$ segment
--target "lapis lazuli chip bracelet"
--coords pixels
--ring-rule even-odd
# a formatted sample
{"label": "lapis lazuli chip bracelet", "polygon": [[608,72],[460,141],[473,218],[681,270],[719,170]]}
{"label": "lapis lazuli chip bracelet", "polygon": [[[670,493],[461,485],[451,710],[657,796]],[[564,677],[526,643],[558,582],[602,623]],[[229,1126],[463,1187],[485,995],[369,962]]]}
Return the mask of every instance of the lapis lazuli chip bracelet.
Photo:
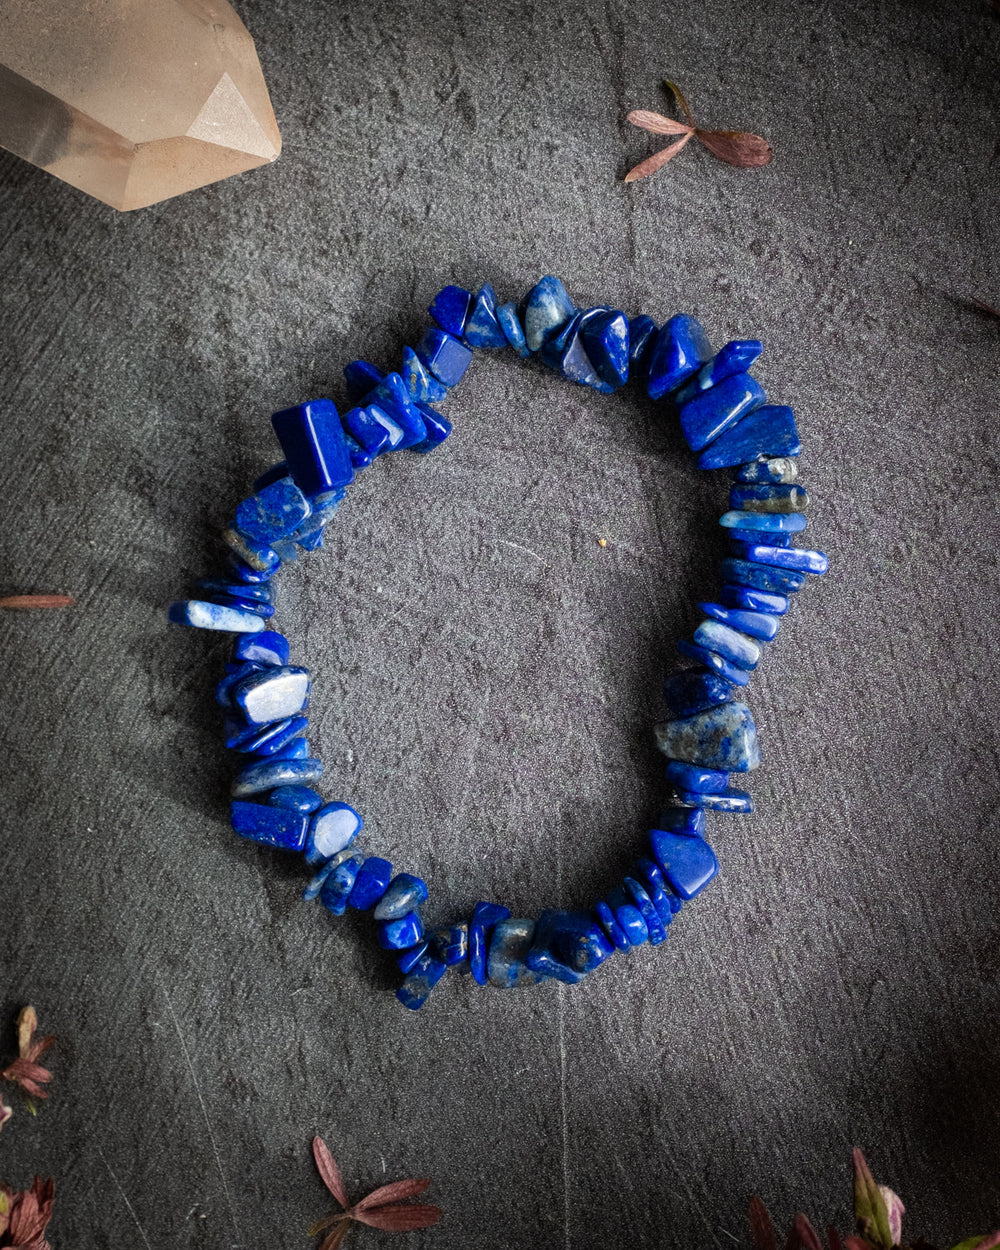
{"label": "lapis lazuli chip bracelet", "polygon": [[[198,583],[199,597],[170,605],[172,623],[236,634],[233,655],[215,692],[224,717],[223,738],[241,762],[232,787],[231,824],[240,837],[303,856],[313,875],[302,895],[338,917],[350,909],[373,912],[378,943],[396,956],[404,979],[396,995],[405,1006],[417,1010],[449,969],[470,973],[475,983],[510,989],[550,979],[575,984],[615,954],[663,942],[675,917],[718,873],[718,859],[704,837],[707,812],[751,812],[752,797],[729,781],[759,766],[760,756],[752,712],[739,697],[806,576],[827,570],[823,553],[791,547],[791,537],[806,528],[807,493],[796,481],[800,442],[791,408],[770,403],[749,370],[762,350],[758,341],[732,341],[715,354],[697,320],[681,313],[660,327],[647,315],[631,319],[609,307],[576,309],[559,279],[547,275],[518,303],[499,304],[489,284],[475,295],[454,285],[441,290],[429,307],[435,323],[415,348],[403,348],[401,369],[384,375],[367,361],[352,361],[344,370],[351,407],[342,417],[329,399],[319,399],[273,414],[272,424],[285,458],[257,480],[222,537],[228,549],[225,572]],[[267,625],[275,610],[272,580],[281,566],[318,547],[354,476],[383,454],[408,449],[426,455],[448,438],[452,425],[435,407],[464,376],[475,350],[508,347],[524,358],[534,355],[572,381],[608,394],[633,377],[676,415],[699,468],[733,470],[728,507],[719,522],[730,532],[731,555],[723,561],[719,601],[697,604],[703,620],[677,650],[694,664],[664,681],[667,718],[655,727],[656,743],[667,758],[668,803],[632,871],[587,910],[545,910],[537,920],[515,917],[504,905],[482,900],[464,920],[433,928],[423,918],[429,887],[418,877],[361,850],[362,816],[344,801],[326,801],[315,787],[324,769],[308,743],[309,670],[291,663],[288,639]]]}

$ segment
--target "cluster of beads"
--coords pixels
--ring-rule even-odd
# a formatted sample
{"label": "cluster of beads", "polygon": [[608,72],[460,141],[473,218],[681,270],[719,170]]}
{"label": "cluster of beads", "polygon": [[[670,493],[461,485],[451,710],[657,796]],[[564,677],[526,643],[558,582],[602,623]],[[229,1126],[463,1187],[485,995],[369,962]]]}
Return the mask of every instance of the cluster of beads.
{"label": "cluster of beads", "polygon": [[[373,909],[380,946],[396,953],[405,980],[396,995],[405,1006],[418,1009],[449,968],[470,972],[477,984],[511,987],[552,979],[575,984],[618,951],[663,942],[675,915],[715,877],[719,863],[704,837],[706,811],[752,811],[750,794],[730,786],[730,775],[755,769],[761,760],[750,708],[734,699],[776,634],[791,593],[828,566],[821,552],[791,548],[791,537],[805,528],[808,496],[795,482],[800,444],[791,408],[771,405],[748,369],[762,350],[757,341],[733,341],[714,354],[698,321],[679,314],[659,328],[648,315],[631,319],[608,306],[577,310],[560,281],[548,275],[520,303],[499,305],[489,284],[476,294],[448,286],[429,305],[435,323],[415,349],[404,348],[402,369],[386,375],[362,360],[344,368],[351,407],[341,419],[332,401],[320,399],[276,413],[271,423],[286,458],[257,481],[222,537],[229,548],[225,575],[198,583],[202,597],[170,605],[171,622],[239,635],[215,697],[225,712],[224,742],[246,761],[232,785],[231,824],[244,839],[303,854],[314,875],[303,893],[334,914]],[[270,579],[280,566],[323,544],[323,531],[356,474],[381,454],[406,448],[426,454],[446,439],[452,426],[433,406],[462,378],[476,349],[508,346],[525,358],[533,354],[571,380],[607,393],[638,376],[654,400],[666,400],[701,468],[734,468],[729,509],[722,517],[734,550],[723,562],[720,602],[698,604],[705,618],[677,650],[696,665],[667,678],[663,690],[670,718],[654,728],[658,745],[666,756],[670,799],[633,870],[589,911],[545,910],[537,921],[514,917],[503,905],[479,901],[468,921],[428,930],[420,913],[429,891],[419,876],[394,871],[390,861],[358,852],[362,817],[345,802],[326,802],[311,786],[323,773],[306,740],[309,672],[291,665],[288,640],[265,625],[275,610]]]}

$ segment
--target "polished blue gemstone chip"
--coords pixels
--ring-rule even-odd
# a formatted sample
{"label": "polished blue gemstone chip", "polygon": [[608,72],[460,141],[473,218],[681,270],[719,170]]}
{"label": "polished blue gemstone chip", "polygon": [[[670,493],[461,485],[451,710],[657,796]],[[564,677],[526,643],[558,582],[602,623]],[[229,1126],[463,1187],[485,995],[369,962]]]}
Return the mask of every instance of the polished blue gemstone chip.
{"label": "polished blue gemstone chip", "polygon": [[[682,902],[671,890],[658,865],[644,857],[637,859],[636,869],[640,883],[647,894],[665,931],[673,921],[675,912],[680,910]],[[677,906],[672,905],[675,900]]]}
{"label": "polished blue gemstone chip", "polygon": [[732,375],[693,397],[680,408],[679,419],[682,434],[691,449],[697,451],[713,442],[746,415],[765,403],[766,395],[759,383],[747,373]]}
{"label": "polished blue gemstone chip", "polygon": [[436,957],[449,966],[457,965],[468,959],[469,949],[469,926],[464,923],[438,928],[430,935],[431,947]]}
{"label": "polished blue gemstone chip", "polygon": [[675,807],[667,807],[660,812],[658,819],[658,825],[663,830],[689,836],[703,837],[706,825],[706,819],[703,811],[686,809]]}
{"label": "polished blue gemstone chip", "polygon": [[745,530],[759,533],[762,540],[772,533],[794,534],[803,531],[808,525],[808,518],[803,513],[748,513],[741,510],[730,510],[723,514],[719,522],[724,528]]}
{"label": "polished blue gemstone chip", "polygon": [[675,793],[674,801],[686,807],[730,813],[751,813],[753,809],[752,797],[748,792],[732,788],[717,794],[708,794],[678,789]]}
{"label": "polished blue gemstone chip", "polygon": [[435,377],[447,387],[453,387],[462,379],[472,358],[472,350],[454,336],[442,330],[431,328],[425,334],[416,348],[416,354]]}
{"label": "polished blue gemstone chip", "polygon": [[474,907],[472,920],[469,926],[469,955],[471,972],[475,981],[482,986],[487,985],[487,970],[486,966],[489,936],[494,926],[501,920],[509,918],[511,914],[509,909],[502,905],[480,900]]}
{"label": "polished blue gemstone chip", "polygon": [[741,703],[728,703],[691,717],[658,723],[654,728],[657,746],[668,758],[722,771],[743,772],[757,768],[761,761],[755,725],[749,707]]}
{"label": "polished blue gemstone chip", "polygon": [[490,284],[485,284],[477,294],[465,325],[464,334],[465,342],[472,348],[499,349],[507,346],[507,340],[497,317],[497,307],[495,291]]}
{"label": "polished blue gemstone chip", "polygon": [[607,385],[615,388],[624,384],[628,378],[629,362],[630,332],[629,323],[623,313],[615,311],[606,311],[591,319],[584,319],[581,328],[581,336],[585,352],[601,380]]}
{"label": "polished blue gemstone chip", "polygon": [[267,800],[269,805],[286,809],[309,815],[322,806],[323,799],[318,792],[306,786],[294,785],[287,785],[272,791]]}
{"label": "polished blue gemstone chip", "polygon": [[778,634],[779,623],[775,616],[765,612],[749,610],[742,610],[738,607],[726,607],[715,603],[701,602],[697,604],[698,609],[714,619],[758,640],[770,641]]}
{"label": "polished blue gemstone chip", "polygon": [[382,896],[387,888],[392,875],[392,863],[380,857],[368,857],[362,865],[347,903],[352,909],[365,910],[374,906]]}
{"label": "polished blue gemstone chip", "polygon": [[614,915],[630,946],[641,946],[649,940],[649,930],[640,910],[632,903],[623,901],[614,909]]}
{"label": "polished blue gemstone chip", "polygon": [[680,835],[663,830],[650,830],[650,840],[654,858],[658,863],[671,887],[683,900],[688,901],[705,888],[718,871],[718,862],[710,846],[700,838]]}
{"label": "polished blue gemstone chip", "polygon": [[551,977],[567,984],[575,984],[613,953],[614,947],[598,925],[588,915],[547,909],[543,911],[537,922],[533,943],[524,960],[529,969],[543,977]]}
{"label": "polished blue gemstone chip", "polygon": [[242,770],[232,782],[231,794],[236,798],[243,798],[289,784],[308,784],[321,778],[324,764],[318,759],[285,759],[266,759],[252,764]]}
{"label": "polished blue gemstone chip", "polygon": [[226,746],[242,752],[264,757],[270,757],[281,751],[287,744],[296,738],[308,728],[308,719],[304,717],[292,717],[251,728],[256,730],[249,737],[240,732],[238,741],[231,741],[228,735],[226,739]]}
{"label": "polished blue gemstone chip", "polygon": [[721,676],[711,671],[686,670],[674,674],[665,679],[663,686],[663,697],[672,718],[686,717],[727,702],[732,698],[733,685]]}
{"label": "polished blue gemstone chip", "polygon": [[732,684],[741,687],[749,683],[751,673],[732,663],[712,649],[681,638],[676,645],[678,652],[712,670]]}
{"label": "polished blue gemstone chip", "polygon": [[752,562],[761,563],[776,567],[820,575],[828,570],[828,557],[819,551],[800,549],[784,549],[771,545],[762,545],[752,544],[747,549],[745,558]]}
{"label": "polished blue gemstone chip", "polygon": [[497,318],[508,344],[521,358],[527,358],[531,354],[528,346],[515,303],[507,303],[496,307]]}
{"label": "polished blue gemstone chip", "polygon": [[361,398],[382,381],[384,376],[381,371],[367,361],[356,360],[348,363],[343,370],[345,378],[348,396],[353,401]]}
{"label": "polished blue gemstone chip", "polygon": [[725,790],[729,782],[729,773],[679,761],[670,760],[667,765],[665,772],[666,779],[679,789],[694,791],[701,793],[719,793]]}
{"label": "polished blue gemstone chip", "polygon": [[723,578],[726,582],[783,595],[800,590],[805,583],[806,574],[793,570],[787,570],[743,559],[730,557],[723,560],[721,566]]}
{"label": "polished blue gemstone chip", "polygon": [[538,352],[547,340],[566,324],[575,312],[575,308],[562,282],[554,276],[547,275],[538,282],[525,299],[523,320],[526,342],[530,351]]}
{"label": "polished blue gemstone chip", "polygon": [[363,399],[361,406],[370,409],[376,408],[390,418],[403,432],[403,438],[392,449],[405,449],[423,441],[428,436],[419,411],[400,374],[391,373]]}
{"label": "polished blue gemstone chip", "polygon": [[632,365],[639,364],[647,354],[647,350],[651,347],[657,332],[657,327],[655,321],[647,315],[643,314],[632,319],[629,323],[629,359]]}
{"label": "polished blue gemstone chip", "polygon": [[308,700],[311,684],[309,670],[300,667],[284,665],[264,667],[250,672],[234,684],[228,693],[231,707],[239,710],[250,724],[262,725],[294,716],[304,708]]}
{"label": "polished blue gemstone chip", "polygon": [[791,545],[792,535],[788,533],[772,532],[765,535],[757,531],[740,528],[727,528],[726,533],[730,540],[730,547],[732,554],[742,559],[747,558],[746,552],[749,546],[758,544],[763,540],[772,546],[787,547]]}
{"label": "polished blue gemstone chip", "polygon": [[499,988],[517,988],[524,985],[537,983],[541,979],[538,973],[528,968],[525,960],[534,940],[536,925],[533,920],[520,918],[506,918],[497,923],[490,938],[487,959],[487,975],[489,984]]}
{"label": "polished blue gemstone chip", "polygon": [[411,450],[420,454],[426,454],[432,451],[448,438],[452,432],[452,423],[430,406],[417,401],[416,406],[424,423],[426,434],[425,440],[412,446]]}
{"label": "polished blue gemstone chip", "polygon": [[297,759],[301,760],[312,758],[312,753],[308,741],[299,735],[284,743],[281,747],[270,752],[269,756],[272,760],[285,759]]}
{"label": "polished blue gemstone chip", "polygon": [[269,545],[294,533],[311,513],[311,506],[303,491],[289,478],[284,478],[267,486],[238,505],[235,513],[234,528],[251,542],[264,545]]}
{"label": "polished blue gemstone chip", "polygon": [[412,348],[403,347],[403,364],[400,372],[404,382],[413,400],[423,403],[432,403],[443,399],[447,394],[447,388],[431,374]]}
{"label": "polished blue gemstone chip", "polygon": [[402,426],[375,404],[364,407],[356,407],[345,413],[344,426],[372,458],[398,449],[403,445],[405,434]]}
{"label": "polished blue gemstone chip", "polygon": [[413,947],[423,940],[423,927],[419,914],[415,912],[410,912],[401,918],[380,922],[377,928],[377,937],[380,947],[389,950],[403,950]]}
{"label": "polished blue gemstone chip", "polygon": [[235,832],[244,838],[277,848],[292,851],[301,851],[305,843],[309,818],[299,812],[251,802],[236,801],[231,804],[231,823]]}
{"label": "polished blue gemstone chip", "polygon": [[768,613],[778,617],[788,612],[789,600],[785,595],[763,591],[740,585],[723,585],[720,591],[720,597],[726,607],[737,609],[747,609],[756,613]]}
{"label": "polished blue gemstone chip", "polygon": [[658,332],[649,355],[647,389],[650,399],[658,400],[677,388],[712,356],[712,350],[705,331],[696,319],[685,314],[678,314],[669,320]]}
{"label": "polished blue gemstone chip", "polygon": [[431,992],[447,971],[447,966],[434,958],[428,950],[414,965],[401,986],[396,992],[397,999],[406,1007],[412,1010],[418,1010],[423,1007]]}
{"label": "polished blue gemstone chip", "polygon": [[468,314],[472,304],[472,295],[468,290],[454,285],[449,285],[442,289],[434,298],[428,308],[429,313],[443,330],[458,339],[463,335]]}
{"label": "polished blue gemstone chip", "polygon": [[746,372],[763,350],[762,344],[756,340],[735,340],[728,343],[691,378],[677,393],[676,402],[679,406],[685,404],[698,393],[733,375]]}
{"label": "polished blue gemstone chip", "polygon": [[272,425],[283,451],[295,484],[308,496],[349,485],[353,481],[354,473],[336,406],[328,399],[318,399],[274,413],[272,417]]}
{"label": "polished blue gemstone chip", "polygon": [[628,948],[631,944],[625,931],[619,923],[607,902],[601,901],[594,906],[595,916],[607,936],[612,942],[616,949],[623,950]]}
{"label": "polished blue gemstone chip", "polygon": [[374,456],[353,438],[350,434],[345,432],[345,440],[349,453],[352,465],[356,470],[366,468],[372,463]]}
{"label": "polished blue gemstone chip", "polygon": [[172,602],[167,613],[169,621],[174,624],[214,631],[238,633],[254,633],[264,630],[265,622],[262,616],[249,608],[218,604],[197,600]]}
{"label": "polished blue gemstone chip", "polygon": [[648,932],[648,939],[651,945],[655,946],[660,944],[666,940],[667,936],[666,926],[662,922],[650,895],[642,883],[630,876],[625,876],[624,881],[624,887],[632,902],[639,912]]}
{"label": "polished blue gemstone chip", "polygon": [[808,492],[800,485],[783,483],[743,484],[737,483],[730,487],[730,508],[753,512],[776,512],[781,513],[806,511],[810,503]]}
{"label": "polished blue gemstone chip", "polygon": [[340,864],[326,875],[319,896],[321,904],[334,915],[344,915],[361,868],[361,863],[358,859],[350,858]]}
{"label": "polished blue gemstone chip", "polygon": [[320,864],[345,850],[354,843],[363,825],[362,817],[348,804],[341,802],[323,804],[312,816],[305,852],[307,863],[313,866]]}
{"label": "polished blue gemstone chip", "polygon": [[697,463],[700,469],[728,467],[741,464],[760,456],[790,457],[800,455],[801,447],[792,409],[786,406],[767,405],[756,409],[727,430],[701,453]]}
{"label": "polished blue gemstone chip", "polygon": [[290,645],[287,638],[275,630],[267,630],[257,634],[239,638],[234,644],[233,659],[240,662],[248,661],[267,666],[280,666],[287,665],[290,655]]}
{"label": "polished blue gemstone chip", "polygon": [[776,458],[762,458],[736,466],[735,480],[740,483],[790,483],[795,481],[798,475],[798,466],[795,459],[780,457]]}
{"label": "polished blue gemstone chip", "polygon": [[694,634],[694,641],[696,645],[706,648],[721,656],[730,663],[745,671],[751,671],[756,668],[762,655],[762,649],[760,643],[728,625],[710,618],[705,620],[699,625]]}
{"label": "polished blue gemstone chip", "polygon": [[428,941],[422,941],[407,949],[402,951],[397,960],[397,966],[402,973],[407,974],[412,971],[419,961],[428,953],[429,945]]}
{"label": "polished blue gemstone chip", "polygon": [[428,889],[426,883],[420,878],[406,872],[395,875],[375,909],[373,918],[377,921],[387,921],[399,919],[417,908],[428,899]]}

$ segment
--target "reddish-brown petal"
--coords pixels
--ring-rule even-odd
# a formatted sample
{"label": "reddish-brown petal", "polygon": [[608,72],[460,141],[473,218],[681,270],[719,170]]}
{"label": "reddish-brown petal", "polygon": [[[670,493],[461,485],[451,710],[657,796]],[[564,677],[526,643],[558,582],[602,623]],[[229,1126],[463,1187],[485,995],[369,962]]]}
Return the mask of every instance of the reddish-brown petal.
{"label": "reddish-brown petal", "polygon": [[418,1195],[426,1190],[431,1183],[429,1179],[408,1179],[383,1186],[370,1193],[355,1205],[355,1213],[372,1209]]}
{"label": "reddish-brown petal", "polygon": [[627,120],[633,125],[653,133],[678,135],[692,132],[692,127],[658,113],[645,110],[633,110],[627,114]]}
{"label": "reddish-brown petal", "polygon": [[334,1230],[320,1245],[319,1250],[338,1250],[342,1243],[350,1227],[350,1221],[345,1221],[341,1226]]}
{"label": "reddish-brown petal", "polygon": [[0,598],[0,608],[17,609],[48,609],[69,607],[75,605],[75,600],[72,596],[58,595],[15,595]]}
{"label": "reddish-brown petal", "polygon": [[40,1083],[51,1081],[51,1073],[46,1069],[25,1059],[19,1058],[12,1061],[10,1065],[0,1073],[1,1077],[16,1083],[35,1097],[46,1098],[49,1094],[42,1089]]}
{"label": "reddish-brown petal", "polygon": [[774,1227],[768,1212],[761,1199],[754,1195],[750,1200],[750,1221],[755,1250],[777,1250],[777,1239]]}
{"label": "reddish-brown petal", "polygon": [[762,137],[748,132],[697,129],[694,133],[701,143],[719,159],[740,168],[760,167],[770,162],[773,156],[773,149]]}
{"label": "reddish-brown petal", "polygon": [[871,1244],[862,1238],[851,1235],[844,1238],[844,1243],[845,1250],[872,1250]]}
{"label": "reddish-brown petal", "polygon": [[796,1215],[794,1223],[788,1239],[787,1245],[789,1249],[801,1247],[805,1250],[823,1250],[822,1243],[807,1217],[801,1212]]}
{"label": "reddish-brown petal", "polygon": [[313,1140],[312,1147],[317,1168],[325,1185],[337,1201],[346,1209],[351,1206],[338,1167],[325,1143],[320,1137],[316,1136]]}
{"label": "reddish-brown petal", "polygon": [[683,112],[693,127],[694,121],[692,113],[688,104],[680,88],[676,84],[669,80],[665,80],[665,85],[672,94],[676,102]]}
{"label": "reddish-brown petal", "polygon": [[343,1212],[339,1212],[312,1223],[307,1230],[307,1236],[315,1236],[334,1225],[350,1217]]}
{"label": "reddish-brown petal", "polygon": [[687,144],[692,136],[689,133],[636,166],[625,177],[624,182],[632,182],[649,176],[661,168]]}
{"label": "reddish-brown petal", "polygon": [[54,1035],[47,1035],[40,1038],[36,1037],[29,1046],[24,1056],[25,1059],[32,1063],[36,1063],[45,1052],[55,1043],[56,1039]]}
{"label": "reddish-brown petal", "polygon": [[828,1238],[829,1250],[843,1250],[843,1247],[840,1235],[837,1229],[832,1226],[828,1226],[827,1234]]}
{"label": "reddish-brown petal", "polygon": [[440,1220],[442,1213],[441,1209],[432,1205],[407,1203],[396,1205],[384,1206],[371,1210],[361,1211],[356,1208],[355,1217],[359,1222],[386,1231],[406,1231],[430,1227]]}

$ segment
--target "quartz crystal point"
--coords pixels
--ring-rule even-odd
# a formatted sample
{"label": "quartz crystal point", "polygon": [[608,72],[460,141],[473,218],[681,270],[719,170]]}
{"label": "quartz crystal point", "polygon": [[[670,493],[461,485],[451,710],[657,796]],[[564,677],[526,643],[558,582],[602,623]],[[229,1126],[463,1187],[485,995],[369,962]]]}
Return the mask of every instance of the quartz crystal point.
{"label": "quartz crystal point", "polygon": [[281,149],[281,140],[252,38],[226,0],[92,0],[87,5],[67,4],[62,0],[0,0],[0,146],[119,210],[137,209],[275,160]]}

